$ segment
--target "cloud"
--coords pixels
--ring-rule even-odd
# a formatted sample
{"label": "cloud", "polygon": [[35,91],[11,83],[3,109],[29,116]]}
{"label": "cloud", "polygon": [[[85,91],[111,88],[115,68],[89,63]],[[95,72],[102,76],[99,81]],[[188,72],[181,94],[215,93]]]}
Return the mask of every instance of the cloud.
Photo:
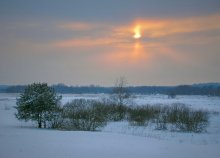
{"label": "cloud", "polygon": [[220,14],[217,14],[208,16],[188,17],[182,18],[154,19],[146,19],[136,20],[133,25],[134,25],[133,28],[138,25],[141,27],[141,30],[144,36],[150,38],[159,38],[165,36],[173,35],[176,34],[180,34],[196,32],[200,32],[214,30],[219,30],[220,28]]}
{"label": "cloud", "polygon": [[[112,68],[125,66],[125,68],[139,66],[137,67],[151,66],[160,61],[166,60],[172,63],[180,64],[184,65],[192,61],[192,55],[176,48],[181,45],[189,47],[196,45],[202,46],[206,45],[209,46],[213,44],[216,45],[220,40],[220,14],[207,16],[178,18],[156,19],[141,19],[125,24],[109,24],[79,23],[75,22],[70,25],[64,25],[63,29],[68,30],[71,35],[71,31],[76,31],[72,34],[76,37],[51,42],[50,45],[61,50],[72,50],[72,52],[90,52],[90,58],[100,65],[104,65]],[[136,26],[139,26],[140,32],[142,37],[138,39],[133,38]]]}
{"label": "cloud", "polygon": [[94,29],[96,26],[94,24],[83,22],[69,22],[65,23],[58,25],[58,28],[66,30],[67,30],[82,31]]}
{"label": "cloud", "polygon": [[123,42],[119,40],[121,39],[107,38],[103,38],[99,37],[101,38],[87,38],[71,39],[65,40],[52,43],[55,47],[61,48],[65,48],[82,47],[94,47],[111,46],[118,46]]}
{"label": "cloud", "polygon": [[[99,65],[103,65],[114,68],[124,66],[125,68],[139,66],[137,67],[151,66],[160,61],[166,60],[172,63],[180,64],[184,65],[192,61],[192,55],[183,50],[178,48],[180,46],[187,46],[187,48],[192,48],[191,46],[203,47],[205,44],[208,47],[215,45],[220,41],[220,14],[216,14],[216,15],[193,17],[158,19],[141,19],[125,24],[98,24],[81,22],[67,23],[63,24],[60,29],[64,29],[70,34],[72,33],[74,37],[50,42],[50,46],[60,51],[83,52],[90,52],[90,59],[96,61]],[[138,26],[142,37],[138,39],[133,38],[136,26]]]}
{"label": "cloud", "polygon": [[[203,39],[198,39],[194,34],[201,36],[202,33],[211,31],[220,30],[220,14],[214,14],[216,15],[193,17],[180,18],[156,19],[140,19],[130,23],[122,25],[118,24],[113,24],[109,25],[105,24],[98,24],[82,22],[73,22],[65,23],[58,26],[61,28],[67,30],[72,30],[84,33],[87,30],[86,34],[81,35],[76,38],[66,39],[54,42],[53,45],[60,48],[79,47],[87,46],[91,47],[104,46],[104,45],[122,47],[130,47],[134,42],[133,35],[134,37],[134,30],[138,24],[139,25],[142,38],[143,43],[146,43],[145,46],[157,46],[166,44],[169,45],[181,43],[185,41],[186,43],[199,41],[206,40],[205,37],[212,41],[211,35],[207,34],[205,36]],[[194,40],[187,40],[186,36],[191,36]],[[215,36],[213,40],[219,39],[220,38]]]}

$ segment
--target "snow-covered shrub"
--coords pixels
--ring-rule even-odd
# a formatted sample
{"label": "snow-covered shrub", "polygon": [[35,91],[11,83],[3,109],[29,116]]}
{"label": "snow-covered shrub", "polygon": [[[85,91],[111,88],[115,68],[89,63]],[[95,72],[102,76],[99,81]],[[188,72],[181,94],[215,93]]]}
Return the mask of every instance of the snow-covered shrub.
{"label": "snow-covered shrub", "polygon": [[161,112],[156,119],[156,129],[159,130],[166,130],[167,128],[167,114],[163,112]]}
{"label": "snow-covered shrub", "polygon": [[120,121],[126,119],[127,115],[128,107],[125,105],[119,105],[114,102],[110,97],[110,99],[106,98],[102,100],[101,99],[100,103],[102,106],[104,113],[105,113],[108,120],[109,121]]}
{"label": "snow-covered shrub", "polygon": [[135,107],[131,107],[128,112],[128,119],[131,124],[136,125],[146,125],[146,123],[158,117],[159,113],[160,113],[161,107],[157,106],[153,106],[147,105],[148,106]]}
{"label": "snow-covered shrub", "polygon": [[62,129],[63,123],[62,111],[63,111],[61,107],[60,108],[54,109],[52,115],[54,116],[52,117],[51,118],[48,122],[48,124],[47,122],[49,128],[58,129]]}
{"label": "snow-covered shrub", "polygon": [[168,98],[171,99],[172,99],[176,98],[176,94],[174,92],[170,92],[169,94],[168,92]]}
{"label": "snow-covered shrub", "polygon": [[156,125],[155,129],[162,130],[168,129],[172,124],[173,130],[177,131],[196,132],[201,132],[205,130],[207,125],[208,125],[208,112],[200,110],[195,110],[188,107],[183,104],[182,104],[177,103],[170,106],[154,105],[147,105],[139,107],[131,107],[128,111],[128,121],[133,125],[144,126],[148,124],[148,122],[155,123]]}
{"label": "snow-covered shrub", "polygon": [[80,99],[76,99],[71,102],[64,105],[63,109],[63,113],[64,121],[63,128],[77,130],[93,131],[100,127],[104,126],[107,122],[105,108],[100,102],[92,100]]}
{"label": "snow-covered shrub", "polygon": [[108,120],[111,121],[120,121],[125,119],[126,117],[127,110],[128,108],[124,105],[120,105],[120,106],[115,104],[111,104],[109,105],[104,105],[106,106],[107,116]]}
{"label": "snow-covered shrub", "polygon": [[176,130],[182,131],[193,132],[200,132],[204,131],[208,123],[208,112],[200,110],[195,110],[188,107],[182,104],[173,104],[167,111],[167,121],[175,126]]}

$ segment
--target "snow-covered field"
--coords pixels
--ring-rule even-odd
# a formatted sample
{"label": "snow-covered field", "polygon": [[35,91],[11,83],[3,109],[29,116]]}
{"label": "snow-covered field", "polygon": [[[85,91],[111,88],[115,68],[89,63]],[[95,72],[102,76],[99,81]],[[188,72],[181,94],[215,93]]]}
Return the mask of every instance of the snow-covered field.
{"label": "snow-covered field", "polygon": [[[157,104],[184,103],[196,109],[205,109],[210,111],[210,122],[206,132],[198,134],[192,133],[185,133],[165,131],[160,131],[153,129],[150,124],[148,127],[132,127],[126,122],[110,123],[99,132],[66,131],[51,130],[45,129],[38,129],[34,127],[33,123],[20,122],[14,117],[15,109],[12,107],[16,105],[16,94],[0,94],[0,158],[46,158],[50,157],[57,158],[147,158],[145,157],[154,158],[192,158],[196,157],[203,158],[220,158],[220,98],[216,97],[196,96],[178,96],[174,99],[169,99],[164,95],[143,95],[137,96],[133,99],[134,103],[138,105],[147,104]],[[77,98],[99,99],[106,96],[102,94],[98,95],[63,95],[62,104]]]}

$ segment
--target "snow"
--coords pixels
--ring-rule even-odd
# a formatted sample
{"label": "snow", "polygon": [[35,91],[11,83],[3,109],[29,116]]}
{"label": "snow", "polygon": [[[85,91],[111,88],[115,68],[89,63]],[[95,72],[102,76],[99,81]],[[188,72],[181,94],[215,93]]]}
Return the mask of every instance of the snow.
{"label": "snow", "polygon": [[62,94],[62,101],[61,99],[62,104],[64,104],[68,102],[70,102],[75,99],[91,99],[98,100],[107,96],[108,95],[102,94]]}
{"label": "snow", "polygon": [[[169,99],[167,95],[161,95],[157,94],[159,95],[137,95],[133,96],[132,101],[133,99],[132,103],[134,103],[137,105],[152,104],[150,105],[160,104],[169,105],[173,103],[183,103],[189,106],[193,106],[191,107],[195,109],[200,109],[207,110],[211,112],[220,112],[220,98],[218,97],[213,97],[197,95],[192,96],[186,95],[179,95],[172,99]],[[104,94],[63,94],[62,102],[62,104],[69,102],[74,99],[88,99],[101,100],[108,97],[108,95]]]}
{"label": "snow", "polygon": [[179,95],[172,99],[170,99],[166,96],[168,95],[138,95],[140,96],[136,96],[135,100],[133,101],[137,103],[137,105],[148,104],[166,104],[179,103],[183,103],[190,106],[195,109],[200,109],[207,110],[211,111],[220,112],[220,98],[218,97],[214,97],[195,95],[196,96],[183,95]]}
{"label": "snow", "polygon": [[[70,158],[74,157],[79,158],[138,158],[161,158],[192,158],[196,157],[203,158],[220,158],[220,114],[217,112],[220,112],[220,98],[215,97],[197,96],[179,96],[175,99],[167,99],[167,97],[162,95],[153,96],[138,96],[134,99],[137,105],[149,103],[151,104],[162,103],[171,104],[169,103],[177,102],[191,104],[193,108],[204,108],[217,113],[210,115],[210,124],[205,133],[198,134],[192,133],[185,133],[165,131],[160,131],[152,129],[150,125],[147,127],[132,127],[126,122],[117,122],[109,123],[102,131],[96,132],[70,131],[63,131],[44,129],[39,129],[35,128],[33,123],[19,122],[14,116],[15,110],[13,107],[16,103],[17,94],[0,94],[0,158],[46,158],[50,157],[55,158]],[[67,102],[73,99],[80,98],[98,99],[104,95],[100,95],[64,95],[62,102]]]}

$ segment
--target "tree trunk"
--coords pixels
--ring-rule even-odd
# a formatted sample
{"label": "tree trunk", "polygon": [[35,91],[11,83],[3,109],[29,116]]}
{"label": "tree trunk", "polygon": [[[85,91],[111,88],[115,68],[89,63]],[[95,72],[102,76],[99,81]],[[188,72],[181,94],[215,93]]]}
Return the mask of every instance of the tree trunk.
{"label": "tree trunk", "polygon": [[42,124],[41,119],[38,123],[38,128],[42,128]]}
{"label": "tree trunk", "polygon": [[38,128],[42,128],[42,121],[40,113],[38,116]]}

